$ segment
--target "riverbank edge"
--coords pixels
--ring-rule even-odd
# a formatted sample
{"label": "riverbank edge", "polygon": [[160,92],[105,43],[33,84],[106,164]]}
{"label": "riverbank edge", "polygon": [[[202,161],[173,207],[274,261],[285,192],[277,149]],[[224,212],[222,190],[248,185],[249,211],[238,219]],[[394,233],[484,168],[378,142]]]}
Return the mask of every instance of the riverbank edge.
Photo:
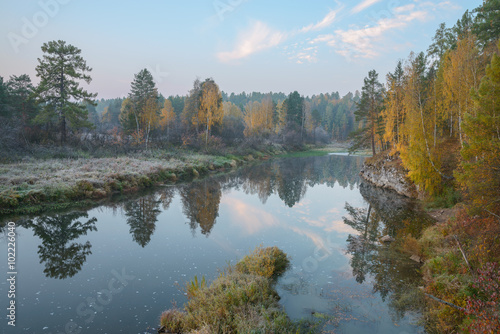
{"label": "riverbank edge", "polygon": [[361,178],[370,183],[378,187],[392,190],[399,194],[409,198],[422,199],[423,194],[419,193],[415,185],[407,176],[408,171],[404,169],[399,155],[392,155],[383,152],[368,158],[364,162],[360,174]]}
{"label": "riverbank edge", "polygon": [[[76,209],[91,206],[118,194],[130,194],[159,185],[171,185],[181,182],[191,181],[201,176],[218,173],[244,165],[256,160],[268,160],[272,155],[281,154],[281,150],[277,153],[266,151],[259,154],[251,154],[244,156],[203,155],[203,159],[197,159],[195,154],[192,159],[190,153],[175,157],[179,164],[172,164],[172,159],[166,160],[160,167],[145,173],[132,173],[125,171],[113,171],[108,174],[104,183],[91,178],[83,178],[76,183],[67,187],[46,187],[41,190],[33,190],[23,191],[22,187],[13,187],[0,193],[0,215],[13,215],[38,214],[52,210]],[[144,165],[152,161],[160,161],[163,159],[138,158]],[[89,157],[88,162],[99,164],[99,159]],[[30,182],[26,179],[17,181],[22,185]]]}
{"label": "riverbank edge", "polygon": [[[76,183],[73,179],[68,186],[57,185],[34,189],[31,176],[44,174],[41,167],[37,169],[36,164],[50,164],[50,161],[35,160],[35,166],[31,173],[15,180],[15,184],[0,192],[0,216],[27,215],[40,214],[48,211],[86,208],[94,206],[119,194],[132,194],[142,190],[162,185],[171,185],[183,182],[189,182],[200,177],[233,170],[245,165],[274,158],[294,157],[296,154],[306,156],[310,154],[316,156],[328,154],[317,147],[310,147],[300,151],[288,151],[281,147],[274,147],[257,151],[244,155],[211,155],[192,152],[176,153],[172,155],[167,153],[164,157],[153,157],[146,155],[133,158],[135,163],[146,164],[154,162],[156,167],[146,172],[136,172],[111,170],[105,175],[99,175],[99,180],[87,177],[80,178]],[[113,158],[102,159],[96,158],[80,159],[87,165],[99,165],[101,160],[113,160]],[[60,163],[66,160],[52,159]],[[114,158],[115,161],[124,158]],[[10,168],[15,168],[15,164]]]}
{"label": "riverbank edge", "polygon": [[[464,223],[478,217],[470,217],[468,213],[464,202],[460,202],[451,207],[435,207],[424,209],[435,221],[432,225],[424,229],[420,236],[405,235],[399,242],[401,251],[408,254],[413,259],[421,263],[421,270],[424,283],[421,289],[428,301],[423,314],[426,329],[432,332],[447,332],[466,331],[470,330],[470,315],[466,313],[467,302],[475,277],[465,259],[465,250],[471,258],[475,258],[474,252],[466,247],[469,243],[474,244],[475,240],[466,238],[466,234],[462,231]],[[369,183],[381,188],[388,189],[406,197],[420,202],[424,207],[432,199],[423,192],[419,192],[414,184],[407,176],[407,172],[402,165],[399,156],[391,156],[386,153],[381,153],[373,157],[366,159],[360,172],[360,177]],[[462,237],[461,245],[457,237]]]}

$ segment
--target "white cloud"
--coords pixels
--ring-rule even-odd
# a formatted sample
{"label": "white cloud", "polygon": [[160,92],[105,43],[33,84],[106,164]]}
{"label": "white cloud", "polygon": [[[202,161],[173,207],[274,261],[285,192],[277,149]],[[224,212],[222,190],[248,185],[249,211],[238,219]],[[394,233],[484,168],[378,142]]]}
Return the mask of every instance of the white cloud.
{"label": "white cloud", "polygon": [[373,26],[355,29],[343,30],[335,30],[335,39],[329,41],[331,46],[333,41],[342,46],[335,51],[345,57],[354,58],[372,58],[378,55],[376,42],[380,41],[388,31],[404,28],[413,21],[417,20],[422,22],[426,20],[428,16],[427,11],[415,11],[407,14],[399,14],[392,18],[386,18],[378,20]]}
{"label": "white cloud", "polygon": [[[335,20],[339,11],[343,10],[343,5],[335,10],[330,10],[321,21],[305,26],[299,30],[288,32],[284,32],[273,30],[264,23],[260,21],[253,23],[250,28],[239,35],[236,43],[232,51],[225,51],[217,53],[217,58],[222,62],[229,62],[245,58],[253,54],[280,44],[288,38],[294,36],[312,31],[320,30],[329,27]],[[297,63],[302,63],[305,61],[311,62],[316,61],[316,49],[312,52],[306,49],[296,54],[293,58],[297,58]],[[284,47],[285,50],[290,47],[295,49],[299,43],[295,43]],[[318,42],[314,40],[309,42],[311,45]]]}
{"label": "white cloud", "polygon": [[331,46],[333,46],[335,42],[335,35],[331,34],[326,34],[328,35],[320,35],[307,43],[312,44],[325,43]]}
{"label": "white cloud", "polygon": [[317,61],[317,47],[308,47],[310,48],[305,48],[288,58],[291,60],[296,60],[296,63],[301,64],[305,62],[309,62],[312,63]]}
{"label": "white cloud", "polygon": [[221,203],[227,206],[233,218],[231,221],[235,224],[238,225],[250,235],[257,233],[264,229],[279,225],[279,221],[275,216],[256,206],[251,205],[239,199],[231,197],[223,197]]}
{"label": "white cloud", "polygon": [[220,52],[217,55],[218,59],[223,62],[228,62],[244,58],[256,53],[275,46],[283,42],[286,38],[286,33],[270,29],[264,22],[256,21],[250,28],[250,29],[240,34],[235,47],[232,51]]}
{"label": "white cloud", "polygon": [[364,0],[356,6],[351,10],[351,13],[355,14],[360,12],[369,7],[381,1],[382,0]]}
{"label": "white cloud", "polygon": [[342,7],[336,10],[332,10],[320,21],[315,24],[311,24],[302,28],[299,32],[303,33],[311,31],[320,30],[325,28],[329,26],[334,22],[338,12],[344,7]]}
{"label": "white cloud", "polygon": [[414,9],[415,7],[415,5],[413,4],[410,4],[406,5],[394,8],[394,12],[397,13],[401,13],[406,11],[410,11]]}
{"label": "white cloud", "polygon": [[459,5],[453,3],[449,1],[443,1],[437,4],[433,2],[427,1],[429,2],[423,2],[419,5],[422,7],[429,7],[433,9],[434,10],[438,9],[439,10],[446,10],[450,11],[453,10],[460,10],[463,8]]}

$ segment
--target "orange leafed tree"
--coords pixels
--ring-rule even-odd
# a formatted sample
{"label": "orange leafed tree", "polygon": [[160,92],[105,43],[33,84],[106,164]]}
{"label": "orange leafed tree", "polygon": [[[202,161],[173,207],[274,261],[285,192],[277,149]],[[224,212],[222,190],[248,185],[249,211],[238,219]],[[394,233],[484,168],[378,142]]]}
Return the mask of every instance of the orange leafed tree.
{"label": "orange leafed tree", "polygon": [[404,81],[404,72],[401,61],[399,61],[394,72],[387,75],[387,94],[385,102],[385,107],[382,111],[382,116],[384,117],[385,125],[384,137],[383,138],[385,142],[389,142],[392,149],[395,150],[402,138],[405,114],[403,101],[404,95],[403,79]]}
{"label": "orange leafed tree", "polygon": [[150,139],[151,131],[157,127],[159,118],[159,108],[157,98],[152,96],[147,99],[145,104],[143,108],[143,111],[141,115],[141,122],[143,131],[145,138],[145,144],[147,150]]}
{"label": "orange leafed tree", "polygon": [[416,55],[411,53],[405,68],[405,73],[404,88],[405,92],[403,102],[405,113],[404,134],[400,139],[398,146],[400,152],[403,165],[409,171],[408,176],[422,189],[424,189],[431,194],[435,194],[441,192],[441,162],[439,152],[435,152],[432,145],[433,141],[433,127],[432,120],[433,104],[429,103],[430,89],[433,85],[433,78],[428,77],[426,71],[426,60],[423,53]]}
{"label": "orange leafed tree", "polygon": [[198,125],[206,127],[206,146],[208,146],[208,137],[213,126],[222,123],[224,114],[222,106],[222,95],[217,84],[211,79],[207,79],[202,84],[201,95],[198,113],[192,120],[194,126]]}
{"label": "orange leafed tree", "polygon": [[173,108],[170,100],[166,99],[164,103],[164,106],[161,111],[160,122],[159,121],[160,128],[164,131],[166,131],[167,139],[168,140],[169,135],[169,131],[176,118],[176,115]]}
{"label": "orange leafed tree", "polygon": [[271,133],[273,128],[273,102],[270,97],[266,97],[260,102],[255,101],[253,102],[248,102],[245,108],[245,113],[244,118],[245,124],[245,128],[244,132],[245,136],[263,136],[267,135]]}
{"label": "orange leafed tree", "polygon": [[462,39],[458,40],[456,49],[451,51],[445,56],[443,68],[444,88],[444,98],[447,109],[447,113],[451,126],[451,130],[457,134],[463,148],[464,140],[464,134],[463,123],[464,115],[473,111],[473,102],[470,93],[471,89],[477,89],[479,85],[483,72],[484,64],[481,64],[481,58],[477,49],[475,37],[471,34],[466,34]]}

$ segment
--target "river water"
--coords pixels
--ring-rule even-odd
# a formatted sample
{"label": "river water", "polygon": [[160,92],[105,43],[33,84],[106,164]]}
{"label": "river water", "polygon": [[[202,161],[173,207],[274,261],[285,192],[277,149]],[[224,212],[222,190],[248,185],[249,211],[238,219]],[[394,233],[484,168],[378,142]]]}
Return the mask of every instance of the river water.
{"label": "river water", "polygon": [[[410,232],[415,237],[431,221],[416,209],[416,204],[391,193],[360,182],[358,175],[364,158],[330,155],[321,157],[287,158],[266,162],[181,185],[161,187],[149,192],[115,199],[109,203],[89,210],[53,213],[37,217],[16,219],[17,235],[16,328],[11,328],[4,319],[0,326],[4,333],[154,333],[162,312],[174,303],[181,307],[186,300],[182,287],[195,276],[210,281],[217,277],[218,269],[237,261],[258,246],[278,246],[292,257],[292,268],[276,282],[281,303],[291,318],[321,320],[327,333],[423,333],[424,329],[419,323],[419,313],[411,292],[421,284],[417,264],[394,250],[395,246],[381,244],[378,240],[383,234],[399,238]],[[8,285],[5,279],[0,284],[0,296],[5,314]],[[7,229],[3,226],[0,247],[7,249]],[[7,273],[7,256],[0,261],[0,271]]]}

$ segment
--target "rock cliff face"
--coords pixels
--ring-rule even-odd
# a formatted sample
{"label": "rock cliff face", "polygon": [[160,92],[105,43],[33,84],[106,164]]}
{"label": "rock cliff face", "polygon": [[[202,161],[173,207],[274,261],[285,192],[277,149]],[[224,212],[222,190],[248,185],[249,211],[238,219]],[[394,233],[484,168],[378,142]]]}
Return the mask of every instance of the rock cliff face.
{"label": "rock cliff face", "polygon": [[406,172],[402,166],[399,156],[380,155],[366,160],[361,170],[360,175],[362,178],[378,187],[380,187],[394,190],[399,194],[412,198],[418,198],[418,192],[414,184],[406,176]]}

